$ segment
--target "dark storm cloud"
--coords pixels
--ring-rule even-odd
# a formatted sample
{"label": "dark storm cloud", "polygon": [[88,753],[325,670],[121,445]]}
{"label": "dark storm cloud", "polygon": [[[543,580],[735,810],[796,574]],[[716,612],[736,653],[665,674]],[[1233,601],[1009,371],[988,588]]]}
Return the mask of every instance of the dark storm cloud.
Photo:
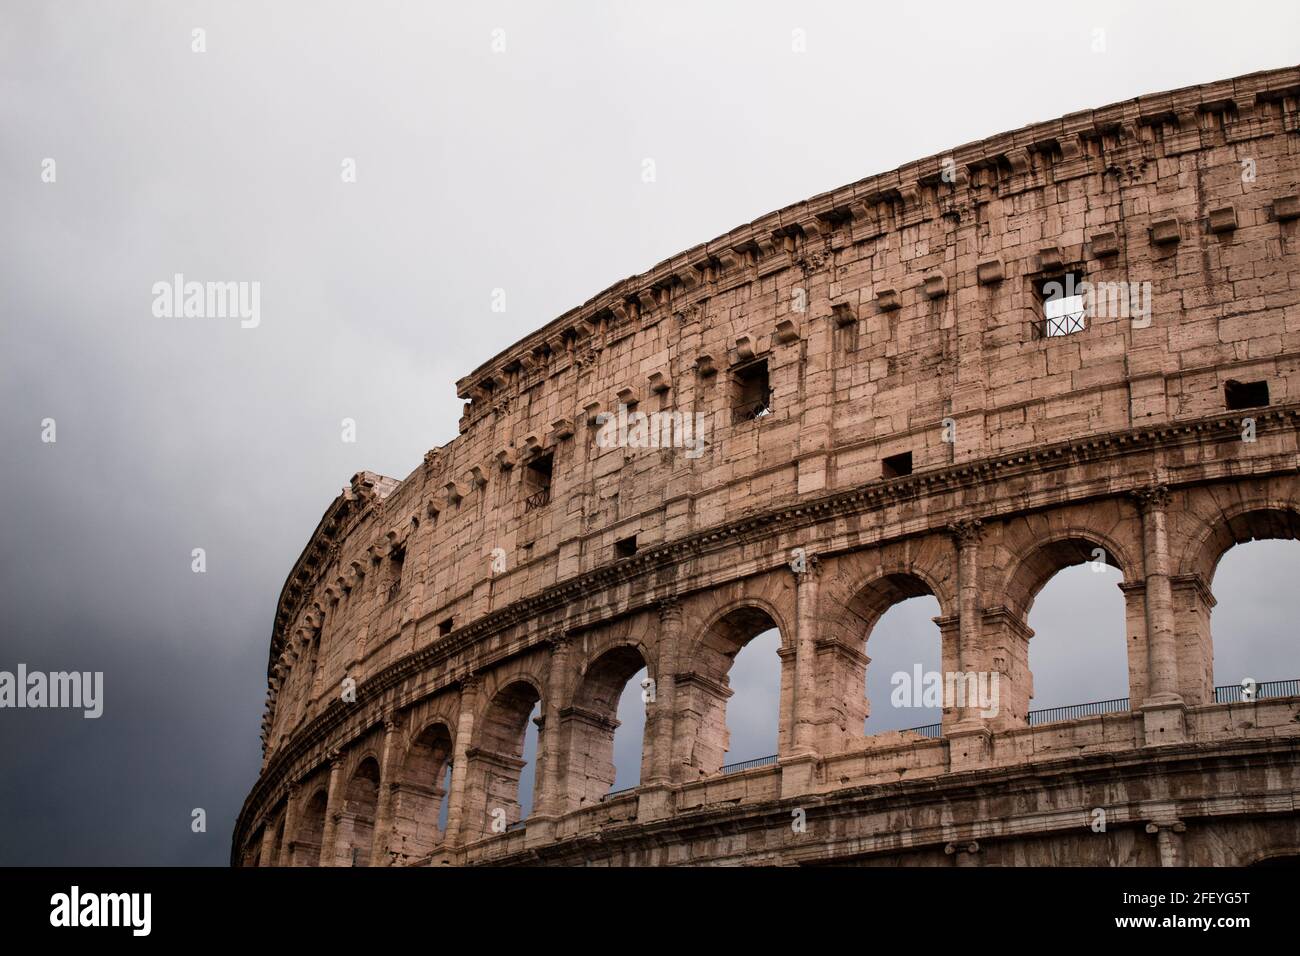
{"label": "dark storm cloud", "polygon": [[[104,717],[90,721],[71,711],[0,711],[0,863],[225,863],[233,819],[258,770],[267,645],[278,590],[323,510],[349,476],[364,467],[400,478],[457,431],[454,381],[506,345],[615,281],[775,207],[971,139],[1099,103],[1293,62],[1294,8],[1141,10],[1090,3],[1082,14],[1034,5],[992,21],[975,8],[907,13],[844,5],[468,5],[458,12],[437,4],[7,2],[0,28],[0,348],[2,669],[104,671]],[[152,285],[179,273],[200,281],[260,282],[261,324],[249,330],[232,318],[155,318]],[[791,56],[792,28],[807,30],[809,53]],[[358,442],[340,442],[341,418],[357,420]],[[1108,53],[1089,51],[1093,28],[1107,29]],[[207,810],[208,833],[191,833],[190,811]],[[57,444],[40,442],[41,420],[57,420]],[[507,313],[488,311],[494,288],[507,290]],[[191,572],[192,548],[206,549],[207,573]],[[507,52],[491,53],[490,31],[505,28]],[[356,159],[357,183],[340,182],[343,159]],[[206,53],[191,52],[192,29],[206,30]],[[642,159],[655,159],[657,182],[641,182]],[[44,158],[57,162],[57,182],[40,181]],[[1278,564],[1256,568],[1283,589]]]}

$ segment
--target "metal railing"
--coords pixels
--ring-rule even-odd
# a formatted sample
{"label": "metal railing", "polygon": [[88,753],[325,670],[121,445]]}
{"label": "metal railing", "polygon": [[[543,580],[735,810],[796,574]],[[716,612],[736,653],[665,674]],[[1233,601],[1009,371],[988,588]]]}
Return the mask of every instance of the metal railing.
{"label": "metal railing", "polygon": [[550,503],[551,494],[549,488],[545,488],[529,496],[525,500],[525,513],[544,507]]}
{"label": "metal railing", "polygon": [[764,766],[773,765],[777,763],[778,755],[774,754],[769,756],[761,757],[722,766],[721,773],[726,774]]}
{"label": "metal railing", "polygon": [[937,723],[906,729],[899,732],[903,733],[915,733],[927,738],[935,739],[941,737],[941,723]]}
{"label": "metal railing", "polygon": [[1063,314],[1058,316],[1046,317],[1036,324],[1036,329],[1040,338],[1056,337],[1084,331],[1086,322],[1086,311],[1079,311],[1074,313]]}
{"label": "metal railing", "polygon": [[1126,697],[1109,700],[1085,703],[1031,711],[1027,715],[1027,722],[1031,727],[1050,723],[1130,710],[1130,699]]}
{"label": "metal railing", "polygon": [[600,798],[602,802],[634,792],[639,788],[639,784],[633,786],[609,791]]}
{"label": "metal railing", "polygon": [[[1291,696],[1300,696],[1300,679],[1256,683],[1253,700]],[[1232,703],[1247,702],[1245,686],[1239,684],[1216,686],[1214,690],[1214,703]]]}

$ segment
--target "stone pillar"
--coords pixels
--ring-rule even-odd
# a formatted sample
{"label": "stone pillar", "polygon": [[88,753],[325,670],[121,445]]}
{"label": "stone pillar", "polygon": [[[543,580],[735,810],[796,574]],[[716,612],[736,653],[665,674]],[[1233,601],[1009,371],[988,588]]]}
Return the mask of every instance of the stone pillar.
{"label": "stone pillar", "polygon": [[638,798],[638,818],[644,820],[660,819],[671,813],[671,786],[673,782],[673,756],[676,710],[675,674],[677,669],[682,627],[682,607],[676,599],[668,599],[658,604],[659,627],[654,674],[653,699],[647,700],[643,742],[643,748],[649,755],[649,773],[643,777]]}
{"label": "stone pillar", "polygon": [[380,762],[380,772],[370,866],[383,866],[388,864],[388,850],[392,826],[392,799],[396,783],[395,778],[400,756],[398,752],[398,737],[401,727],[394,715],[389,715],[383,720],[385,729]]}
{"label": "stone pillar", "polygon": [[1149,671],[1148,694],[1144,703],[1168,704],[1183,702],[1178,692],[1177,647],[1174,625],[1172,590],[1169,571],[1169,558],[1166,519],[1168,492],[1166,486],[1158,485],[1133,492],[1143,519],[1145,593]]}
{"label": "stone pillar", "polygon": [[809,555],[796,568],[796,626],[793,729],[791,750],[793,755],[816,754],[816,708],[817,693],[816,650],[818,615],[818,580],[820,573],[820,562],[816,555]]}
{"label": "stone pillar", "polygon": [[343,757],[340,751],[334,750],[327,757],[330,764],[330,770],[327,791],[327,800],[320,858],[320,866],[336,866],[336,853],[335,842],[338,820],[341,815],[340,804],[340,792]]}
{"label": "stone pillar", "polygon": [[[1171,577],[1174,608],[1175,631],[1178,641],[1178,691],[1189,707],[1214,703],[1213,645],[1211,631],[1211,614],[1216,601],[1201,574],[1193,573]],[[1237,678],[1249,675],[1233,675]]]}
{"label": "stone pillar", "polygon": [[[982,537],[982,523],[977,519],[966,519],[955,523],[949,528],[957,548],[957,557],[959,600],[958,647],[959,669],[964,672],[983,670],[980,627],[982,610],[980,606],[979,548]],[[986,722],[979,716],[979,710],[967,700],[944,702],[956,708],[957,721],[954,731],[965,732],[984,728]]]}
{"label": "stone pillar", "polygon": [[296,836],[297,822],[297,806],[300,788],[297,782],[289,784],[287,791],[283,836],[280,857],[276,865],[283,867],[293,866],[293,849]]}
{"label": "stone pillar", "polygon": [[258,867],[269,867],[275,865],[273,858],[274,849],[275,829],[269,822],[264,825],[261,844],[258,850]]}
{"label": "stone pillar", "polygon": [[646,721],[645,736],[652,750],[652,777],[646,782],[664,786],[671,781],[674,719],[675,682],[682,628],[682,607],[676,599],[662,601],[659,607],[660,629],[654,700],[648,702],[649,710]]}
{"label": "stone pillar", "polygon": [[470,762],[468,756],[475,723],[475,713],[482,684],[482,678],[472,675],[461,679],[460,711],[457,723],[452,770],[451,793],[449,798],[448,819],[444,843],[451,847],[456,847],[462,844],[465,802],[468,794],[467,777]]}
{"label": "stone pillar", "polygon": [[549,638],[550,650],[545,695],[541,708],[536,793],[533,809],[529,817],[527,840],[529,844],[550,841],[553,831],[553,821],[565,811],[565,783],[563,776],[562,720],[561,716],[562,702],[566,700],[572,645],[571,639],[561,631]]}

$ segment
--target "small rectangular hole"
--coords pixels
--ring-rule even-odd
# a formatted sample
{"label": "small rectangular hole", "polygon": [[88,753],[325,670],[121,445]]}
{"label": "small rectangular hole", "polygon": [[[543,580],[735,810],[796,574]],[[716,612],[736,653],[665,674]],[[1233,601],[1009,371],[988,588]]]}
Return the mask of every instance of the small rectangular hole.
{"label": "small rectangular hole", "polygon": [[882,478],[889,479],[910,475],[912,471],[912,454],[910,451],[882,458]]}
{"label": "small rectangular hole", "polygon": [[1251,408],[1267,406],[1269,402],[1269,390],[1267,381],[1239,382],[1232,380],[1227,380],[1224,386],[1226,407],[1230,410]]}
{"label": "small rectangular hole", "polygon": [[453,628],[454,618],[448,618],[438,624],[438,630],[439,636],[444,636],[450,634]]}
{"label": "small rectangular hole", "polygon": [[615,543],[615,554],[616,558],[624,558],[633,556],[637,551],[637,537],[634,535],[620,540]]}

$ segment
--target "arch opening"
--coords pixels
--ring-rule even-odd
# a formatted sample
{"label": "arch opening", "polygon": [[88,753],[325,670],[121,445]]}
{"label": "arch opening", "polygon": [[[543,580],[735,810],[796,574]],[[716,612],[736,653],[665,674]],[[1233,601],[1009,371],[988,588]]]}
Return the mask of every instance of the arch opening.
{"label": "arch opening", "polygon": [[1087,537],[1071,537],[1042,544],[1022,561],[1013,577],[1008,599],[1023,609],[1018,628],[1009,624],[999,632],[1004,659],[1015,663],[1023,646],[1026,680],[1018,683],[1005,682],[1012,692],[1012,713],[1035,725],[1129,710],[1139,702],[1132,699],[1131,687],[1145,685],[1145,674],[1133,674],[1134,663],[1129,650],[1130,617],[1137,619],[1137,633],[1145,633],[1142,605],[1126,599],[1120,562],[1106,545]]}
{"label": "arch opening", "polygon": [[1295,640],[1295,622],[1300,616],[1300,600],[1296,596],[1296,582],[1300,580],[1300,542],[1279,537],[1268,539],[1255,535],[1251,540],[1231,546],[1217,560],[1211,585],[1213,597],[1205,602],[1205,616],[1211,620],[1212,642],[1207,642],[1216,703],[1300,694],[1300,659]]}
{"label": "arch opening", "polygon": [[294,836],[291,857],[291,866],[315,866],[321,862],[321,853],[327,807],[327,791],[322,787],[313,793],[305,804]]}
{"label": "arch opening", "polygon": [[861,621],[860,643],[866,654],[859,679],[864,689],[864,731],[868,736],[891,731],[916,731],[930,737],[939,735],[939,725],[945,711],[944,691],[951,684],[945,677],[942,634],[938,626],[943,612],[931,587],[918,576],[906,573],[885,575],[860,590],[850,604],[850,609]]}
{"label": "arch opening", "polygon": [[374,839],[380,775],[377,759],[367,756],[358,766],[347,786],[338,825],[336,844],[339,849],[337,865],[360,867],[369,866]]}
{"label": "arch opening", "polygon": [[708,627],[699,646],[699,671],[680,681],[678,708],[684,705],[690,715],[685,720],[682,761],[687,779],[773,762],[783,746],[782,716],[785,711],[782,650],[782,637],[776,621],[764,608],[743,604],[717,619]]}
{"label": "arch opening", "polygon": [[472,813],[466,825],[471,835],[491,835],[502,832],[522,822],[532,809],[534,798],[541,696],[532,684],[521,680],[509,684],[495,694],[485,712],[479,737],[479,745],[472,755],[471,785],[477,789],[476,803],[482,811]]}
{"label": "arch opening", "polygon": [[636,786],[640,780],[644,755],[642,743],[645,719],[641,682],[647,671],[643,655],[636,647],[625,645],[608,650],[591,663],[582,677],[571,706],[561,713],[561,775],[567,809],[575,809],[599,801],[613,790]]}
{"label": "arch opening", "polygon": [[392,835],[388,850],[395,862],[402,863],[421,858],[434,850],[445,838],[445,811],[449,794],[448,778],[453,750],[453,737],[450,729],[444,722],[436,722],[427,726],[412,740],[399,771],[392,796]]}

